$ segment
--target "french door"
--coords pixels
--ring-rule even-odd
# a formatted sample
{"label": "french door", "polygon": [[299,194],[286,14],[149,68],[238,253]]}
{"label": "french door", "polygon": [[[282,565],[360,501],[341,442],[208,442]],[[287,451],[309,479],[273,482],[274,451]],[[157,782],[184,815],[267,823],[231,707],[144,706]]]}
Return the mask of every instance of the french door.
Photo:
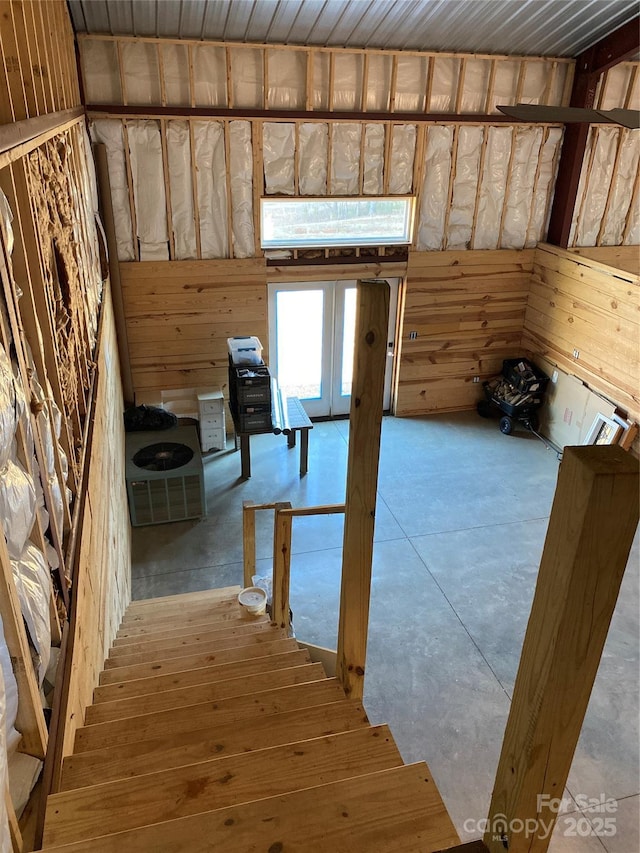
{"label": "french door", "polygon": [[[356,281],[323,281],[305,283],[269,284],[269,347],[272,370],[278,378],[278,383],[286,394],[300,398],[309,416],[316,417],[349,414],[350,404],[355,331]],[[391,296],[384,408],[389,410],[391,402],[391,385],[397,305],[398,279],[389,279]]]}

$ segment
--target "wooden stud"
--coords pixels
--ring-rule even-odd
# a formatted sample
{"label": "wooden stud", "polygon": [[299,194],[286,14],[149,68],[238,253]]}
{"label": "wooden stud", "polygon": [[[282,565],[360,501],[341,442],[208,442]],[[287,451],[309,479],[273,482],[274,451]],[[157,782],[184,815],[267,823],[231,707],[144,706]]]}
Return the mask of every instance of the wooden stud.
{"label": "wooden stud", "polygon": [[335,95],[334,91],[335,73],[335,55],[332,51],[330,54],[329,69],[329,102],[328,106],[330,111],[334,110]]}
{"label": "wooden stud", "polygon": [[294,195],[298,197],[299,191],[299,144],[299,122],[295,122],[294,127]]}
{"label": "wooden stud", "polygon": [[32,54],[32,42],[33,32],[28,29],[25,14],[24,3],[13,0],[11,7],[15,37],[20,55],[20,64],[23,77],[23,82],[28,112],[31,117],[39,115],[41,111],[38,102],[38,93],[35,81],[34,67],[35,63]]}
{"label": "wooden stud", "polygon": [[84,110],[80,108],[75,108],[70,110],[25,120],[0,126],[0,170],[22,158],[54,137],[84,120]]}
{"label": "wooden stud", "polygon": [[425,164],[427,136],[428,130],[425,125],[418,125],[416,147],[414,159],[413,180],[413,193],[415,197],[415,207],[411,247],[415,247],[417,243],[420,224],[420,215]]}
{"label": "wooden stud", "polygon": [[603,211],[596,241],[596,246],[600,246],[601,244],[606,224],[607,217],[610,209],[620,159],[624,142],[630,132],[627,128],[620,127],[618,130],[618,138],[615,156],[605,206]]}
{"label": "wooden stud", "polygon": [[2,61],[11,108],[12,120],[16,121],[25,119],[29,117],[29,113],[24,83],[24,78],[13,20],[11,5],[11,0],[0,0],[0,45],[3,62]]}
{"label": "wooden stud", "polygon": [[369,70],[370,54],[365,52],[364,58],[362,91],[361,94],[361,112],[367,112],[367,100],[368,90]]}
{"label": "wooden stud", "polygon": [[359,194],[364,196],[364,172],[365,152],[366,130],[366,123],[361,124],[360,146],[359,159],[359,175],[358,180]]}
{"label": "wooden stud", "polygon": [[5,807],[9,827],[10,839],[13,853],[23,853],[24,850],[23,839],[18,820],[15,811],[7,779],[4,793]]}
{"label": "wooden stud", "polygon": [[226,81],[227,105],[229,108],[233,108],[234,102],[234,97],[232,79],[233,81],[232,72],[231,47],[227,46],[225,47],[226,69]]}
{"label": "wooden stud", "polygon": [[569,106],[571,98],[571,94],[573,87],[573,83],[575,75],[575,65],[573,63],[567,66],[564,83],[561,102],[561,106]]}
{"label": "wooden stud", "polygon": [[383,176],[383,195],[388,195],[389,190],[391,157],[393,130],[394,125],[389,122],[385,122],[385,142],[384,153]]}
{"label": "wooden stud", "polygon": [[194,212],[197,258],[202,259],[199,205],[196,161],[195,140],[193,122],[189,119],[190,153],[190,159],[192,183],[192,188]]}
{"label": "wooden stud", "polygon": [[618,446],[565,447],[504,739],[484,839],[491,853],[521,853],[535,849],[543,853],[548,848],[558,811],[552,804],[562,797],[638,522],[638,462]]}
{"label": "wooden stud", "polygon": [[160,120],[160,129],[163,165],[163,174],[165,189],[165,199],[166,207],[167,227],[169,239],[170,260],[175,260],[175,240],[173,226],[172,211],[171,190],[169,176],[169,170],[166,132],[168,123],[164,120]]}
{"label": "wooden stud", "polygon": [[608,86],[609,80],[609,74],[608,70],[601,75],[598,96],[594,107],[596,110],[603,109],[603,105],[605,101],[606,95],[606,91]]}
{"label": "wooden stud", "polygon": [[386,359],[389,306],[389,285],[385,282],[359,280],[357,287],[355,350],[351,403],[340,606],[336,671],[348,697],[356,700],[362,698],[364,684],[377,482],[383,402],[383,390]]}
{"label": "wooden stud", "polygon": [[489,114],[491,110],[497,67],[497,62],[494,58],[491,62],[488,82],[487,86],[484,110],[485,114]]}
{"label": "wooden stud", "polygon": [[305,107],[307,111],[312,111],[314,107],[314,91],[313,87],[314,83],[314,61],[315,53],[313,49],[310,49],[307,54],[306,71],[306,86]]}
{"label": "wooden stud", "polygon": [[50,113],[55,112],[56,108],[53,94],[49,60],[47,55],[40,8],[41,4],[38,0],[26,0],[28,13],[27,20],[27,26],[28,32],[33,26],[33,30],[38,66],[38,76],[42,86],[42,91],[44,98],[44,106],[43,113]]}
{"label": "wooden stud", "polygon": [[633,216],[640,197],[640,171],[636,171],[632,195],[629,207],[625,219],[625,224],[622,237],[622,244],[626,245],[633,222]]}
{"label": "wooden stud", "polygon": [[47,742],[47,728],[40,700],[38,681],[32,663],[27,635],[13,578],[9,556],[4,536],[0,536],[0,608],[5,638],[11,659],[18,689],[18,711],[16,721],[16,729],[23,735],[18,750],[42,759],[45,757]]}
{"label": "wooden stud", "polygon": [[260,245],[260,200],[262,196],[264,187],[264,177],[262,167],[263,160],[262,145],[262,123],[251,121],[252,147],[253,173],[253,214],[254,236],[256,252],[261,254]]}
{"label": "wooden stud", "polygon": [[117,39],[116,43],[118,67],[121,90],[122,104],[125,105],[128,103],[127,95],[126,78],[123,61],[122,50],[122,41]]}
{"label": "wooden stud", "polygon": [[129,199],[131,217],[134,260],[140,260],[139,245],[137,231],[137,220],[135,203],[134,188],[130,154],[128,132],[127,120],[123,118],[122,123],[123,143],[127,180]]}
{"label": "wooden stud", "polygon": [[526,60],[521,60],[520,63],[518,78],[516,88],[515,103],[517,104],[521,103],[526,77],[527,67],[528,64]]}
{"label": "wooden stud", "polygon": [[280,509],[291,509],[291,502],[279,502],[275,504],[274,523],[273,587],[272,602],[272,620],[289,634],[290,626],[290,572],[292,525],[292,516],[281,514]]}
{"label": "wooden stud", "polygon": [[262,89],[263,95],[262,102],[263,109],[268,110],[269,106],[268,74],[268,49],[264,49],[262,52],[263,80],[263,85]]}
{"label": "wooden stud", "polygon": [[435,65],[435,58],[431,55],[427,61],[427,71],[425,91],[425,96],[424,113],[428,114],[430,111],[430,107],[432,94]]}
{"label": "wooden stud", "polygon": [[461,106],[464,94],[464,86],[466,71],[467,60],[463,57],[460,61],[457,86],[456,91],[455,106],[454,108],[456,113],[461,113]]}
{"label": "wooden stud", "polygon": [[459,136],[459,126],[455,126],[453,130],[453,134],[451,160],[451,166],[449,178],[448,192],[443,229],[443,248],[447,249],[448,238],[449,222],[452,204],[457,165],[457,155]]}
{"label": "wooden stud", "polygon": [[634,94],[639,75],[638,72],[639,67],[637,63],[634,63],[632,67],[629,82],[625,96],[623,107],[625,109],[631,109],[634,102]]}
{"label": "wooden stud", "polygon": [[481,146],[480,157],[478,169],[478,180],[474,208],[474,212],[469,243],[469,248],[474,250],[475,244],[475,238],[480,200],[485,161],[489,135],[490,131],[490,126],[483,127],[483,138]]}
{"label": "wooden stud", "polygon": [[165,107],[167,104],[166,83],[164,69],[164,57],[162,47],[160,43],[157,43],[156,48],[159,75],[161,98],[161,104]]}
{"label": "wooden stud", "polygon": [[194,61],[193,56],[193,45],[187,45],[188,59],[189,90],[189,102],[191,107],[195,107],[196,103],[195,88]]}
{"label": "wooden stud", "polygon": [[392,67],[389,97],[389,111],[393,113],[395,110],[398,65],[398,55],[394,53],[392,60]]}
{"label": "wooden stud", "polygon": [[327,148],[327,191],[326,189],[327,196],[331,196],[332,184],[332,174],[333,152],[333,133],[334,125],[333,121],[328,123]]}

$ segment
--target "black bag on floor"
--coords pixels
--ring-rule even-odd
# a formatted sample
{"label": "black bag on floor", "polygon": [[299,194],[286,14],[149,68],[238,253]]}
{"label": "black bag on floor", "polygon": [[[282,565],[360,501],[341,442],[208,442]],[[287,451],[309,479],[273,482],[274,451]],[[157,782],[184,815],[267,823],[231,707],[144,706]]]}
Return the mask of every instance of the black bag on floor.
{"label": "black bag on floor", "polygon": [[165,430],[177,426],[177,418],[175,414],[160,407],[141,405],[129,407],[124,413],[124,423],[126,432],[140,431]]}

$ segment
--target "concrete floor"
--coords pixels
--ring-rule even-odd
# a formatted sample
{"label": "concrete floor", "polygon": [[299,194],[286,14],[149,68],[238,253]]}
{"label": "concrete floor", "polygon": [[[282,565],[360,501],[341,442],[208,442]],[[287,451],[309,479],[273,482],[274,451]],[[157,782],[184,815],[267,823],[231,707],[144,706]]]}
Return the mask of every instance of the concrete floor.
{"label": "concrete floor", "polygon": [[[462,840],[480,837],[478,822],[486,816],[558,472],[557,458],[536,438],[522,430],[507,438],[498,431],[497,423],[466,414],[410,419],[385,418],[382,435],[365,703],[372,723],[389,722],[405,761],[427,761]],[[288,450],[282,437],[256,436],[251,440],[253,478],[239,481],[240,458],[236,452],[212,454],[205,459],[208,511],[207,519],[133,530],[133,598],[153,597],[242,582],[241,505],[246,498],[260,503],[287,499],[297,506],[344,502],[348,421],[317,423],[310,436],[309,474],[298,478],[298,450]],[[558,822],[550,850],[587,853],[635,853],[640,850],[639,665],[639,544],[637,535],[567,786],[565,814]],[[335,648],[343,516],[295,519],[292,552],[292,603],[296,635],[303,640]],[[257,519],[259,570],[269,571],[271,514],[264,512]],[[606,813],[590,807],[603,796],[617,800],[617,811]],[[614,836],[601,819],[615,817]]]}

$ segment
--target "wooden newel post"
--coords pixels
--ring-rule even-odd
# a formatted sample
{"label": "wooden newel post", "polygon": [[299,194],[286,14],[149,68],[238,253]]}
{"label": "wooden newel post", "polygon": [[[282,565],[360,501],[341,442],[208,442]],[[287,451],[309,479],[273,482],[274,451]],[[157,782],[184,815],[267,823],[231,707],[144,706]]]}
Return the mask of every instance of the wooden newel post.
{"label": "wooden newel post", "polygon": [[361,699],[363,694],[368,622],[380,437],[383,406],[383,390],[386,359],[389,304],[389,287],[387,281],[359,281],[357,289],[356,331],[350,417],[350,430],[346,492],[339,630],[337,648],[337,674],[350,698]]}
{"label": "wooden newel post", "polygon": [[588,703],[639,518],[639,461],[616,446],[566,447],[558,482],[500,758],[484,841],[491,853],[541,853],[547,850]]}
{"label": "wooden newel post", "polygon": [[289,633],[291,627],[290,612],[290,571],[292,528],[292,515],[281,511],[291,509],[291,502],[279,502],[275,504],[274,521],[274,543],[272,597],[272,621]]}

